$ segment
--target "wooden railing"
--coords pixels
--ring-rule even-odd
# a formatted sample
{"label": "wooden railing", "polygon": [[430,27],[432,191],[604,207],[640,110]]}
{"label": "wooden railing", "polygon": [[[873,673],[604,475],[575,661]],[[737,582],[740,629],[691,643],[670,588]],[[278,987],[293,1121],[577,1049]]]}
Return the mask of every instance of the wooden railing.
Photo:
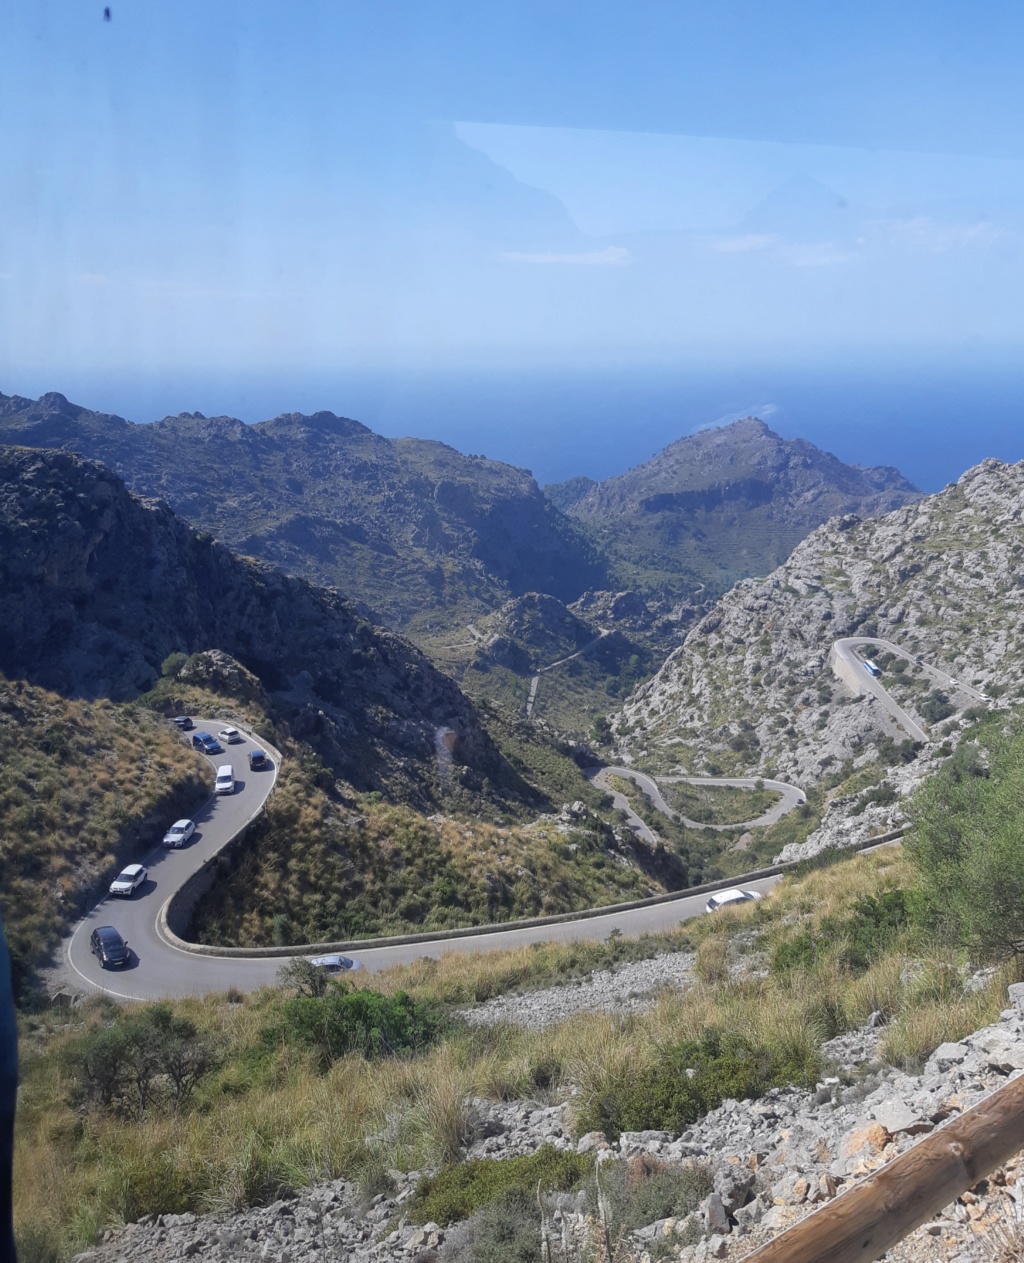
{"label": "wooden railing", "polygon": [[744,1263],[870,1263],[1024,1148],[1024,1075],[999,1089],[976,1106],[922,1139],[912,1148],[746,1257]]}

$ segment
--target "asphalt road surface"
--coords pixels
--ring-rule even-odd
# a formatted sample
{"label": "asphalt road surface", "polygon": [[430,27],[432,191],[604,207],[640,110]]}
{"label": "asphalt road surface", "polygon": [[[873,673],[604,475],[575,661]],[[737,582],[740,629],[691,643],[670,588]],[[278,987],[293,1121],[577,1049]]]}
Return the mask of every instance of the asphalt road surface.
{"label": "asphalt road surface", "polygon": [[[163,848],[161,832],[149,853],[134,858],[148,868],[148,881],[130,898],[108,896],[80,921],[65,944],[66,971],[72,984],[129,999],[150,999],[162,996],[200,993],[211,988],[203,986],[193,964],[191,969],[184,967],[192,958],[168,945],[157,933],[157,914],[169,895],[235,836],[261,809],[274,785],[278,772],[276,751],[271,756],[271,766],[261,771],[249,771],[248,750],[268,747],[241,732],[242,741],[225,746],[222,755],[203,756],[213,769],[230,762],[237,778],[233,795],[212,796],[193,818],[198,828],[187,844],[179,849]],[[88,947],[91,930],[102,925],[112,925],[124,936],[132,952],[128,966],[104,970]],[[189,745],[195,732],[204,730],[214,735],[225,726],[223,721],[196,718],[194,728],[181,737]],[[174,822],[168,818],[165,828]]]}

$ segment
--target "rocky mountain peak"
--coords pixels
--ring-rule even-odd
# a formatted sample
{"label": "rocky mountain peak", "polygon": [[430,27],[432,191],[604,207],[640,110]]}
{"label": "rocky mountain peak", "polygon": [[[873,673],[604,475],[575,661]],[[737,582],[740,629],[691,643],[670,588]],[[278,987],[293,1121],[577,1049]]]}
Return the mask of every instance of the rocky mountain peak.
{"label": "rocky mountain peak", "polygon": [[322,410],[312,414],[293,412],[279,414],[270,421],[262,423],[263,427],[276,429],[293,428],[338,436],[369,435],[374,434],[368,427],[353,419],[341,417],[328,410]]}

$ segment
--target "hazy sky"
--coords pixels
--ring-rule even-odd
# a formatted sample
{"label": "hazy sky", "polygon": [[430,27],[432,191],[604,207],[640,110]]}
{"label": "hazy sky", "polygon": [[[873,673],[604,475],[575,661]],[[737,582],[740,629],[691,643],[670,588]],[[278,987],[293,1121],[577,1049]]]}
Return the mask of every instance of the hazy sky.
{"label": "hazy sky", "polygon": [[622,365],[929,348],[949,357],[1024,340],[1024,9],[1019,3],[863,2],[846,6],[766,0],[564,1],[322,0],[269,4],[259,0],[112,0],[110,22],[93,0],[7,0],[0,8],[0,160],[4,213],[0,239],[0,389],[25,393],[102,381],[112,407],[119,377],[159,381],[168,411],[202,402],[173,398],[176,378],[277,373],[283,382],[350,370]]}

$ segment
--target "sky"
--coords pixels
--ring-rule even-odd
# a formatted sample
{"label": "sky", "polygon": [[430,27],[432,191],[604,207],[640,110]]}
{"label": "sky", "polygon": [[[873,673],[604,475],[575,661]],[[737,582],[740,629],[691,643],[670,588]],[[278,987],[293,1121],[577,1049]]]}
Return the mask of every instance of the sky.
{"label": "sky", "polygon": [[[191,408],[258,419],[291,408],[333,407],[387,431],[427,432],[528,465],[554,430],[576,446],[603,380],[663,382],[665,434],[762,403],[797,423],[799,386],[827,365],[903,390],[953,371],[961,389],[1003,373],[1008,387],[989,413],[1009,435],[1017,419],[1013,371],[1024,336],[1023,8],[1017,3],[865,2],[845,7],[781,0],[661,0],[461,3],[454,0],[307,0],[296,6],[253,0],[113,0],[109,22],[93,0],[5,0],[0,15],[6,69],[0,81],[0,390],[32,396],[50,388],[140,421]],[[516,419],[493,403],[534,380],[530,441],[516,447]],[[565,451],[545,469],[560,474],[572,465]]]}

